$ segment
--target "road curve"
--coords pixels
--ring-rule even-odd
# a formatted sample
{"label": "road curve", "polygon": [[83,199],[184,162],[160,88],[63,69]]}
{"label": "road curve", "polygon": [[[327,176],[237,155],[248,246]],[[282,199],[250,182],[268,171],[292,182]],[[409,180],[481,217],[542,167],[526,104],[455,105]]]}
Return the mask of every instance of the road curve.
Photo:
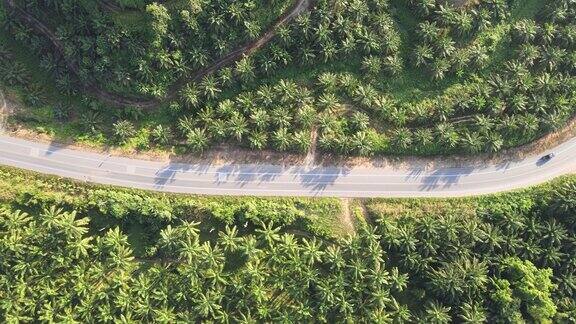
{"label": "road curve", "polygon": [[416,165],[408,165],[404,167],[353,168],[341,167],[314,167],[296,166],[286,167],[271,165],[200,165],[146,161],[87,152],[0,135],[0,164],[88,182],[167,192],[214,195],[300,196],[363,197],[445,197],[477,195],[511,190],[541,183],[561,175],[576,172],[576,137],[555,148],[556,157],[544,164],[537,156],[493,165],[427,169]]}

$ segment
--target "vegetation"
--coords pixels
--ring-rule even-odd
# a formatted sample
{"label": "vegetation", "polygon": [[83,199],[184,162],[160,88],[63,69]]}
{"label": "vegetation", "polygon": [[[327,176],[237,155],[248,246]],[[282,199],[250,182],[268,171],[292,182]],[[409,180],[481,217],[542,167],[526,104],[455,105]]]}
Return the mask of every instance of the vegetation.
{"label": "vegetation", "polygon": [[[257,321],[340,322],[344,321],[373,322],[493,323],[542,322],[572,323],[576,317],[574,265],[576,177],[566,177],[546,185],[518,192],[475,198],[437,200],[373,199],[353,202],[353,206],[365,205],[368,218],[358,217],[353,235],[337,231],[318,232],[313,228],[295,228],[290,219],[312,219],[311,213],[334,218],[339,211],[335,200],[277,199],[188,197],[83,185],[2,167],[0,182],[0,318],[4,321],[63,321],[252,322]],[[220,208],[237,210],[231,219],[213,211]],[[292,207],[304,212],[290,217]],[[334,228],[334,223],[323,223],[324,228]]]}
{"label": "vegetation", "polygon": [[[564,125],[575,114],[575,50],[576,9],[572,0],[537,1],[503,0],[461,1],[395,0],[314,1],[311,6],[305,1],[162,1],[7,1],[36,19],[33,27],[21,12],[4,6],[1,17],[6,28],[0,35],[5,41],[0,48],[2,83],[17,92],[30,108],[19,113],[13,121],[60,138],[144,150],[156,148],[200,152],[223,143],[259,150],[306,152],[317,131],[318,149],[326,153],[362,155],[383,154],[436,154],[492,152],[527,143]],[[45,87],[47,75],[56,81],[56,87]],[[40,23],[46,30],[37,30]]]}

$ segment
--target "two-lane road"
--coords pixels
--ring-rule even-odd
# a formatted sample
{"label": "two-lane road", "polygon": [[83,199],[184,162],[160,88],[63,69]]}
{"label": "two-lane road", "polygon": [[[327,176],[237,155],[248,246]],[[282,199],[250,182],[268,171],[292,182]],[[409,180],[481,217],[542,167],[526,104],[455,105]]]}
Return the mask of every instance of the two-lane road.
{"label": "two-lane road", "polygon": [[456,168],[444,167],[428,168],[407,164],[401,167],[390,166],[369,168],[282,166],[268,165],[198,165],[138,160],[68,149],[0,135],[0,164],[96,183],[169,192],[218,195],[302,196],[369,197],[437,197],[474,195],[504,191],[541,183],[561,175],[576,172],[576,138],[562,144],[555,148],[556,157],[544,164],[538,156],[492,165],[480,165],[476,163]]}

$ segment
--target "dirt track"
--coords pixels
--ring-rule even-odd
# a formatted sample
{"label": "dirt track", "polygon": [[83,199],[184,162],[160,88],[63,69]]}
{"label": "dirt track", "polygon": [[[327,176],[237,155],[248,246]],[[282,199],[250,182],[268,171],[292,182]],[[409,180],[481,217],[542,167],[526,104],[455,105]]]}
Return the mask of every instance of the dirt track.
{"label": "dirt track", "polygon": [[3,133],[6,120],[7,108],[7,103],[3,92],[0,88],[0,133]]}
{"label": "dirt track", "polygon": [[[167,96],[162,100],[170,100],[175,98],[179,92],[181,88],[189,82],[195,82],[225,66],[226,66],[259,49],[271,41],[279,27],[289,22],[301,13],[309,8],[310,0],[297,0],[297,2],[283,15],[258,39],[240,47],[214,62],[211,66],[200,70],[192,75],[182,78],[175,83],[169,90]],[[10,11],[16,15],[29,27],[48,38],[56,50],[65,61],[67,68],[78,77],[80,71],[77,62],[63,55],[64,51],[64,46],[54,33],[46,25],[23,9],[17,6],[14,0],[3,0],[5,5]],[[83,81],[83,88],[102,101],[115,106],[129,106],[138,107],[144,109],[152,109],[158,106],[161,101],[154,99],[145,99],[128,97],[109,92],[101,88],[92,80]]]}

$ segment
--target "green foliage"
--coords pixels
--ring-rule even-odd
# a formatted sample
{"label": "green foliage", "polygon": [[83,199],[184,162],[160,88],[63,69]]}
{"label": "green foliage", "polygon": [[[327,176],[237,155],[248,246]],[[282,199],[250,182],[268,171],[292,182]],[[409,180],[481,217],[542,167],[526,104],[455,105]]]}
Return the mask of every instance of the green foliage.
{"label": "green foliage", "polygon": [[501,272],[502,278],[497,279],[493,282],[496,288],[491,297],[495,305],[501,319],[511,322],[518,322],[523,320],[522,310],[526,310],[528,316],[537,323],[551,323],[558,310],[551,296],[552,292],[558,287],[551,282],[552,274],[552,269],[538,269],[528,260],[523,261],[517,258],[509,258],[502,261],[498,270]]}
{"label": "green foliage", "polygon": [[558,210],[553,206],[563,206],[566,198],[575,196],[574,177],[566,177],[550,184],[518,192],[474,198],[458,199],[428,199],[396,200],[371,199],[366,202],[366,209],[378,225],[377,232],[382,238],[382,243],[391,264],[398,267],[400,271],[410,274],[411,279],[407,288],[406,300],[425,300],[436,301],[421,312],[424,321],[443,320],[446,307],[452,319],[474,320],[482,317],[489,322],[515,323],[520,322],[559,322],[573,315],[574,305],[565,301],[574,299],[574,252],[571,247],[576,238],[575,228],[573,222],[574,212],[569,209]]}
{"label": "green foliage", "polygon": [[336,230],[336,215],[342,212],[336,199],[196,197],[160,194],[85,185],[7,168],[0,168],[0,321],[64,321],[101,322],[118,320],[187,322],[220,321],[362,322],[491,323],[540,322],[570,322],[576,313],[574,278],[575,265],[573,212],[554,208],[576,193],[572,188],[576,179],[571,177],[525,191],[475,198],[438,200],[374,199],[364,201],[371,222],[357,222],[354,236],[346,236]]}
{"label": "green foliage", "polygon": [[86,186],[74,182],[58,181],[51,177],[45,177],[9,168],[0,167],[0,202],[13,203],[20,208],[39,208],[50,205],[59,205],[107,220],[103,226],[138,223],[151,227],[150,235],[154,236],[154,230],[181,219],[205,220],[214,226],[227,225],[243,225],[273,222],[277,224],[311,232],[324,237],[337,237],[345,234],[345,230],[338,226],[338,220],[333,217],[334,213],[341,213],[341,207],[337,199],[277,198],[258,198],[210,197],[155,194],[143,191],[127,190],[110,187]]}
{"label": "green foliage", "polygon": [[[400,1],[344,1],[335,6],[331,1],[319,1],[286,23],[278,25],[271,23],[289,9],[291,2],[251,0],[179,1],[161,3],[134,1],[111,2],[39,3],[25,7],[58,36],[65,53],[59,53],[44,35],[31,34],[32,29],[14,15],[7,24],[11,41],[38,53],[37,59],[64,95],[42,110],[25,110],[17,121],[63,138],[72,138],[142,150],[150,147],[145,139],[113,141],[115,128],[108,126],[126,119],[142,130],[131,135],[153,134],[160,147],[177,146],[178,151],[201,152],[225,141],[257,151],[270,149],[303,153],[312,146],[310,132],[317,128],[318,149],[329,154],[349,155],[491,153],[530,142],[563,126],[574,113],[575,92],[573,31],[576,15],[570,0],[538,1],[459,1],[449,2],[420,0]],[[62,113],[61,102],[85,91],[75,86],[77,79],[98,85],[106,91],[130,98],[156,98],[167,112],[145,113],[145,121],[115,116],[102,106],[95,109],[105,121],[96,124],[77,121],[83,126],[61,122],[87,113]],[[36,73],[28,74],[29,66],[13,63],[0,67],[0,74],[11,87],[25,86],[21,101],[37,107],[44,99],[37,86],[29,86]],[[160,139],[153,131],[157,126],[175,125],[185,118],[193,128]],[[57,58],[63,56],[79,64],[79,73],[71,73]],[[276,36],[260,40],[257,50],[245,45],[263,35],[268,31]],[[243,48],[248,52],[222,64],[213,65],[220,58],[239,53]]]}
{"label": "green foliage", "polygon": [[150,25],[150,41],[153,42],[153,46],[160,48],[162,44],[162,40],[166,37],[168,30],[171,17],[167,9],[161,4],[153,3],[146,6],[146,11],[148,22]]}

